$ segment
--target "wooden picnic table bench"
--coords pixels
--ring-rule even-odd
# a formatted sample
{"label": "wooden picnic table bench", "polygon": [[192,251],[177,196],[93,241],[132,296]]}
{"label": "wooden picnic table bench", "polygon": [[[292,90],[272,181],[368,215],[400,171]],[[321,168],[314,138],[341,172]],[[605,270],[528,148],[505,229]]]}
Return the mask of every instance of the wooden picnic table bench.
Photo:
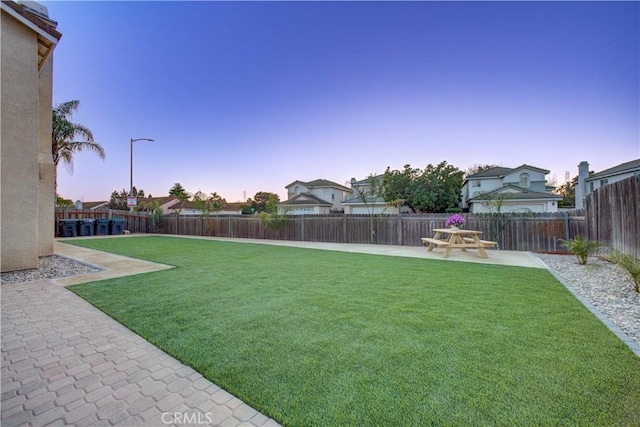
{"label": "wooden picnic table bench", "polygon": [[424,245],[424,243],[429,243],[439,247],[442,246],[444,247],[449,245],[449,241],[432,238],[420,238]]}
{"label": "wooden picnic table bench", "polygon": [[[480,258],[488,258],[485,248],[497,246],[497,242],[485,240],[480,240],[481,231],[460,229],[451,229],[432,229],[436,233],[432,238],[428,237],[420,238],[423,244],[429,244],[427,251],[432,251],[436,247],[441,247],[445,248],[444,257],[449,257],[454,248],[464,251],[467,249],[478,249]],[[448,235],[448,238],[444,239],[440,237],[444,234]]]}
{"label": "wooden picnic table bench", "polygon": [[[479,239],[479,242],[485,246],[488,247],[493,247],[497,245],[499,243],[494,241],[483,240]],[[463,240],[466,242],[471,243],[475,243],[474,239],[469,237],[463,237]]]}

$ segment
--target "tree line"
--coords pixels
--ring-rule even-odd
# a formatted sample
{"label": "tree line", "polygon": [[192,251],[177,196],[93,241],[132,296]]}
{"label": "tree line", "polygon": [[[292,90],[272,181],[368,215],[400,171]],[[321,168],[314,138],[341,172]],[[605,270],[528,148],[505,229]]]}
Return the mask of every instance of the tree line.
{"label": "tree line", "polygon": [[[370,175],[366,191],[354,191],[355,195],[367,203],[368,198],[383,198],[389,205],[406,206],[414,213],[439,213],[458,210],[464,177],[498,165],[474,165],[465,172],[443,161],[436,165],[429,164],[424,169],[414,168],[407,164],[400,170],[393,170],[388,167],[383,175]],[[61,161],[73,172],[73,157],[75,153],[87,150],[95,152],[101,159],[105,159],[106,155],[103,147],[95,141],[90,128],[72,121],[73,113],[79,108],[79,100],[73,100],[55,106],[52,111],[52,153],[55,169],[56,206],[63,207],[73,206],[73,202],[57,194],[57,167]],[[182,206],[191,199],[202,212],[212,212],[223,209],[227,201],[216,193],[205,194],[200,191],[190,194],[178,182],[168,192],[180,200]],[[242,205],[243,213],[277,212],[277,206],[281,199],[276,193],[260,191]],[[564,196],[559,206],[573,206],[577,177],[557,187],[555,193]],[[108,206],[113,209],[127,209],[127,190],[112,192]],[[133,195],[143,199],[145,195],[144,190],[137,190],[134,186]],[[145,206],[144,209],[153,210],[155,206]]]}

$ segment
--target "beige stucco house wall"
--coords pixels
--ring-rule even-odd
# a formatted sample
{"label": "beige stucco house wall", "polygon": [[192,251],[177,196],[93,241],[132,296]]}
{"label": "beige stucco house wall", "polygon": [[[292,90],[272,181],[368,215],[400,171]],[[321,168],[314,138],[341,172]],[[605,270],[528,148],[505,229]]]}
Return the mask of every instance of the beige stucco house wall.
{"label": "beige stucco house wall", "polygon": [[[52,111],[52,52],[61,35],[55,29],[56,23],[38,15],[43,9],[32,11],[15,2],[1,1],[1,26],[0,89],[1,94],[0,135],[0,174],[1,272],[37,267],[38,256],[53,255],[54,227],[54,166],[51,151]],[[40,6],[31,2],[32,7]]]}

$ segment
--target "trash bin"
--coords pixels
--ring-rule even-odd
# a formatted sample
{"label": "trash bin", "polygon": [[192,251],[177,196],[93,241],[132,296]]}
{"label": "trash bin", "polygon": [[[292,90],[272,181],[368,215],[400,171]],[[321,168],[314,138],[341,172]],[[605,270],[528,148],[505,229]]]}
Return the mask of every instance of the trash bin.
{"label": "trash bin", "polygon": [[77,220],[64,219],[59,221],[59,231],[60,237],[77,237]]}
{"label": "trash bin", "polygon": [[82,219],[77,221],[78,232],[78,236],[93,236],[94,232],[94,220],[92,219]]}
{"label": "trash bin", "polygon": [[97,218],[95,221],[95,235],[108,235],[109,233],[109,219],[107,218]]}
{"label": "trash bin", "polygon": [[123,219],[112,219],[110,222],[110,227],[109,234],[114,235],[118,235],[123,234],[124,230],[124,226],[125,220]]}

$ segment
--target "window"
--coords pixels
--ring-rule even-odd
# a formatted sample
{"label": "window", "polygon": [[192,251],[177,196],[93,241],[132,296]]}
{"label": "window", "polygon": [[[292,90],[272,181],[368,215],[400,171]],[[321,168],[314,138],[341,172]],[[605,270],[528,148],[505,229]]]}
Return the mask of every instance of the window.
{"label": "window", "polygon": [[300,194],[300,187],[298,186],[296,186],[294,192],[295,190],[295,194],[297,195]]}
{"label": "window", "polygon": [[608,184],[608,180],[606,177],[605,179],[601,179],[600,182],[600,184],[601,186],[606,185]]}
{"label": "window", "polygon": [[520,176],[520,187],[524,187],[523,188],[529,187],[529,175],[526,173],[522,173]]}
{"label": "window", "polygon": [[472,187],[481,187],[481,181],[477,180],[479,181],[472,181]]}

